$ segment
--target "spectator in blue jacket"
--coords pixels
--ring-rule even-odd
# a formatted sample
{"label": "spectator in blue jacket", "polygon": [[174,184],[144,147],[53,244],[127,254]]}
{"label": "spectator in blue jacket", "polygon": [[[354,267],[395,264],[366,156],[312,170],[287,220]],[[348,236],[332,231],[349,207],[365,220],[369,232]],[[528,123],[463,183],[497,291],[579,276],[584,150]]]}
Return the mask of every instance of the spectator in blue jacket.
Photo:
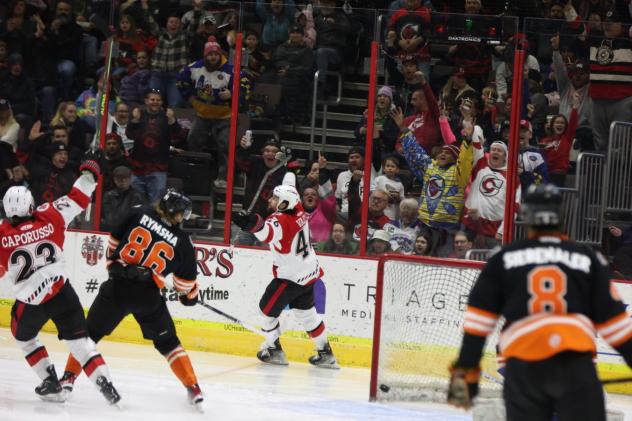
{"label": "spectator in blue jacket", "polygon": [[262,36],[262,42],[268,48],[273,49],[288,40],[288,32],[290,28],[294,23],[294,17],[296,10],[294,0],[269,0],[269,7],[266,0],[257,0],[256,13],[263,23]]}

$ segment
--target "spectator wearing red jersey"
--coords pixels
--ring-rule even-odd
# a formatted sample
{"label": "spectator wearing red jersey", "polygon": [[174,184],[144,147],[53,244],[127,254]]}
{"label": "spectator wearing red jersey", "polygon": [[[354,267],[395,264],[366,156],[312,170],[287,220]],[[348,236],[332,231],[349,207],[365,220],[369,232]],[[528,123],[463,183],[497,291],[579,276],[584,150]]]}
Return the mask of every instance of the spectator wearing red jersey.
{"label": "spectator wearing red jersey", "polygon": [[[414,92],[412,96],[411,103],[414,108],[415,112],[404,120],[404,125],[413,132],[417,141],[428,153],[432,153],[432,148],[439,145],[441,137],[439,122],[440,110],[436,99],[429,84],[427,82],[425,75],[420,75],[420,81],[422,88]],[[397,151],[401,151],[401,145],[398,139],[396,147]]]}
{"label": "spectator wearing red jersey", "polygon": [[578,124],[578,107],[580,100],[579,94],[575,92],[571,106],[570,120],[561,114],[556,115],[551,119],[550,126],[550,130],[554,135],[541,139],[540,145],[549,171],[549,178],[551,182],[560,187],[564,187],[566,175],[568,171],[570,163],[569,155]]}
{"label": "spectator wearing red jersey", "polygon": [[607,13],[603,27],[604,37],[590,37],[590,85],[589,94],[593,100],[593,104],[591,124],[593,129],[595,147],[599,150],[607,150],[610,124],[614,121],[632,121],[632,41],[630,37],[629,24],[623,25],[626,19],[618,9],[614,8]]}

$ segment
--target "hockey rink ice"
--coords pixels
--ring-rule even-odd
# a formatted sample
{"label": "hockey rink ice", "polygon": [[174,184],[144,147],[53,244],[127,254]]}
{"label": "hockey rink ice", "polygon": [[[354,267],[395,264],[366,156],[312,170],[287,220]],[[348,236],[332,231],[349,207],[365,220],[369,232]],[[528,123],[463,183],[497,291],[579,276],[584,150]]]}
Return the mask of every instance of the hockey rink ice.
{"label": "hockey rink ice", "polygon": [[[8,329],[0,329],[0,421],[107,420],[138,420],[161,421],[182,419],[229,420],[299,420],[303,421],[346,420],[471,420],[471,414],[440,404],[392,404],[377,404],[368,402],[369,369],[345,368],[338,370],[328,370],[313,368],[306,364],[291,362],[289,367],[263,366],[254,358],[188,351],[205,395],[204,414],[199,413],[187,402],[185,390],[169,369],[164,359],[150,346],[105,341],[97,345],[109,366],[115,384],[122,396],[122,410],[109,406],[90,381],[83,374],[77,381],[72,397],[65,403],[43,402],[32,391],[40,381],[25,361]],[[63,371],[67,354],[65,347],[54,335],[43,333],[39,336],[46,346],[60,376]],[[632,420],[632,397],[616,397],[612,399],[610,406],[624,411],[627,419]]]}

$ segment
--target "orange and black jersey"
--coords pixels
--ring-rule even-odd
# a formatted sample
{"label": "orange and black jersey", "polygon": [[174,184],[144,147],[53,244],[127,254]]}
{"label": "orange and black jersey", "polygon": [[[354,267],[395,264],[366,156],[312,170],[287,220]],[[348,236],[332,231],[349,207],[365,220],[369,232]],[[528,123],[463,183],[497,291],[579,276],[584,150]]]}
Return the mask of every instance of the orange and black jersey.
{"label": "orange and black jersey", "polygon": [[617,349],[628,362],[632,362],[632,322],[610,279],[610,269],[605,258],[587,247],[555,237],[542,237],[510,244],[491,258],[481,273],[470,293],[464,324],[465,333],[458,364],[463,367],[472,367],[477,365],[480,359],[486,336],[492,332],[501,316],[505,318],[505,325],[499,339],[499,347],[502,357],[531,361],[545,360],[563,351],[596,352],[595,334],[599,333],[610,345]]}
{"label": "orange and black jersey", "polygon": [[177,291],[187,293],[195,286],[197,273],[194,247],[189,236],[177,226],[171,226],[164,222],[153,209],[142,209],[136,212],[132,212],[125,221],[112,231],[109,242],[108,259],[108,265],[115,261],[119,262],[124,265],[139,265],[151,269],[154,281],[160,289],[165,285],[164,277],[173,274],[173,286]]}

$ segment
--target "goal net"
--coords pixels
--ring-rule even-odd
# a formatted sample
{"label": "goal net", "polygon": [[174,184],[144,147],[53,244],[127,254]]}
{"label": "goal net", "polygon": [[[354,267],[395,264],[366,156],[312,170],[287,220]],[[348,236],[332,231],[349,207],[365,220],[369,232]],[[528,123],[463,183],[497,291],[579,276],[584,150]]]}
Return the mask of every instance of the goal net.
{"label": "goal net", "polygon": [[[379,263],[376,297],[370,393],[371,400],[420,400],[445,401],[449,376],[448,367],[457,357],[463,334],[463,322],[469,293],[481,270],[483,263],[407,256],[384,256]],[[500,397],[502,379],[498,375],[495,349],[499,328],[488,337],[481,366],[484,373],[481,379],[481,396]]]}

